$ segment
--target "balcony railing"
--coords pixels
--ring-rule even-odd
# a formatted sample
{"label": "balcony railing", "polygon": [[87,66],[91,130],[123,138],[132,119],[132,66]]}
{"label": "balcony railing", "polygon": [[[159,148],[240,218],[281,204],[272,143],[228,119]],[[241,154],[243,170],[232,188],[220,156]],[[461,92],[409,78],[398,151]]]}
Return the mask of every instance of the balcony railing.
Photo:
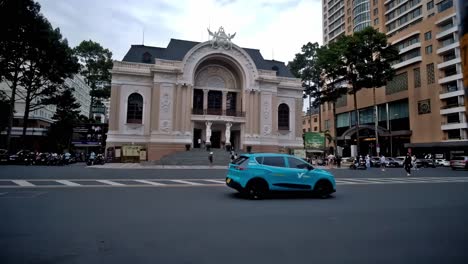
{"label": "balcony railing", "polygon": [[458,90],[457,86],[450,86],[442,88],[442,91],[441,89],[440,94],[452,92],[458,91]]}
{"label": "balcony railing", "polygon": [[195,115],[213,115],[226,116],[241,117],[245,117],[245,112],[238,111],[234,110],[226,110],[209,108],[205,110],[203,109],[192,109],[192,114]]}
{"label": "balcony railing", "polygon": [[458,107],[462,107],[465,105],[461,103],[457,103],[459,104],[451,104],[443,106],[441,106],[441,109],[446,109]]}
{"label": "balcony railing", "polygon": [[439,33],[445,31],[454,27],[453,23],[449,23],[441,27],[439,27]]}
{"label": "balcony railing", "polygon": [[451,122],[447,121],[441,121],[441,125],[457,124],[459,124],[462,122],[460,120],[456,121],[449,121]]}
{"label": "balcony railing", "polygon": [[455,54],[451,54],[449,55],[443,56],[443,62],[446,62],[452,60],[456,58],[456,55]]}
{"label": "balcony railing", "polygon": [[438,48],[442,48],[451,44],[455,43],[455,39],[451,38],[449,39],[448,39],[441,41],[438,47]]}
{"label": "balcony railing", "polygon": [[209,108],[205,110],[207,111],[206,114],[211,115],[222,115],[222,109],[214,108]]}

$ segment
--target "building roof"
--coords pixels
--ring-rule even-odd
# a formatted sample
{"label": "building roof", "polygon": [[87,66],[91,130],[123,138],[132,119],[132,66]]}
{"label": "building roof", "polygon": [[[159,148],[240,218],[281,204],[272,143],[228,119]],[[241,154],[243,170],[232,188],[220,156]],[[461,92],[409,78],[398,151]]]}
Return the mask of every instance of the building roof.
{"label": "building roof", "polygon": [[[123,61],[141,63],[154,64],[156,58],[160,59],[182,61],[184,57],[190,49],[201,42],[197,42],[175,39],[171,39],[167,47],[165,48],[140,45],[132,45],[126,55],[124,56]],[[274,70],[278,72],[278,76],[293,78],[294,77],[286,66],[284,62],[272,60],[265,60],[258,49],[241,48],[249,54],[258,69],[267,70]],[[146,53],[152,56],[148,60],[144,60],[144,54]]]}

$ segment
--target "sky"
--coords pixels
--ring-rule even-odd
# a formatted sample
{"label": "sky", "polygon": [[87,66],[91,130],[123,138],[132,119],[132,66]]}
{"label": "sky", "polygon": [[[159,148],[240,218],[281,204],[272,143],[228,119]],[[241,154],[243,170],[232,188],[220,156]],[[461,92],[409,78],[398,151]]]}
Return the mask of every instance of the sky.
{"label": "sky", "polygon": [[242,47],[259,49],[265,59],[273,59],[285,62],[291,61],[307,41],[322,43],[321,0],[186,0],[39,0],[41,11],[54,27],[59,27],[63,36],[67,38],[71,47],[77,46],[82,40],[92,40],[111,50],[115,60],[121,60],[132,44],[142,44],[144,31],[144,44],[148,46],[166,47],[171,38],[203,42],[209,40],[207,28],[216,31],[221,26],[230,34],[237,33],[232,41]]}

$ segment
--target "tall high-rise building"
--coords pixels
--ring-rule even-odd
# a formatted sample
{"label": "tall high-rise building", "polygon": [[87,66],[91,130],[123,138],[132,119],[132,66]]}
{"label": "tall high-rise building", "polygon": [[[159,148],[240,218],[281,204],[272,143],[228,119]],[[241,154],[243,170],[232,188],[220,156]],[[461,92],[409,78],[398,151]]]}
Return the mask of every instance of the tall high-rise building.
{"label": "tall high-rise building", "polygon": [[[396,71],[395,77],[386,86],[376,89],[376,97],[380,153],[393,156],[404,155],[409,149],[418,156],[427,153],[438,154],[447,158],[459,153],[468,153],[468,121],[465,114],[463,81],[458,32],[459,21],[454,0],[323,0],[323,43],[327,44],[343,34],[352,34],[368,26],[372,26],[387,35],[390,43],[398,47],[401,57],[393,66]],[[329,145],[344,151],[341,155],[351,155],[352,145],[356,145],[356,119],[360,120],[360,154],[376,154],[377,144],[375,137],[374,112],[372,89],[364,89],[357,94],[359,118],[353,112],[354,106],[352,96],[345,96],[336,101],[336,116],[334,117],[328,105],[322,105],[322,130],[329,130],[337,139],[337,146]]]}

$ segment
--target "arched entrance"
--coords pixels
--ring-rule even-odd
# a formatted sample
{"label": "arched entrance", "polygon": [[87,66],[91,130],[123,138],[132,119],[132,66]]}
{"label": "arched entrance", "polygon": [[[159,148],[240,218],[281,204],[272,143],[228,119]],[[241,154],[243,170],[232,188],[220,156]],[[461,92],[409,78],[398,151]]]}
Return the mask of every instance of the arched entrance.
{"label": "arched entrance", "polygon": [[241,132],[244,115],[242,103],[243,92],[243,80],[241,70],[225,55],[216,54],[207,57],[202,62],[197,65],[194,78],[192,115],[194,134],[194,146],[203,147],[208,145],[213,148],[221,148],[233,146],[237,148],[241,148]]}

